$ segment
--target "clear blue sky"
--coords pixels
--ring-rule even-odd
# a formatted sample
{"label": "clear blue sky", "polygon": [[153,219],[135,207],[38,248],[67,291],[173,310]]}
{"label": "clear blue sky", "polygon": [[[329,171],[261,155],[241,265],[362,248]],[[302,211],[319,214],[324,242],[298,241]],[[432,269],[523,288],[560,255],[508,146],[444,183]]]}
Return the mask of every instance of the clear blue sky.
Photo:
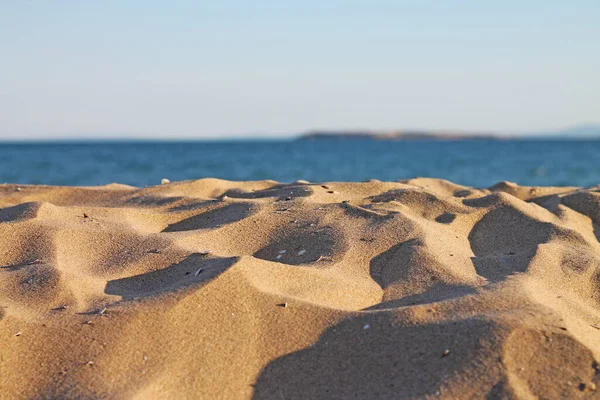
{"label": "clear blue sky", "polygon": [[0,138],[100,137],[215,137],[257,135],[288,135],[311,129],[376,128],[450,129],[519,132],[561,128],[582,123],[600,123],[600,1],[532,0],[479,1],[455,0],[373,1],[331,0],[275,1],[31,0],[0,0]]}

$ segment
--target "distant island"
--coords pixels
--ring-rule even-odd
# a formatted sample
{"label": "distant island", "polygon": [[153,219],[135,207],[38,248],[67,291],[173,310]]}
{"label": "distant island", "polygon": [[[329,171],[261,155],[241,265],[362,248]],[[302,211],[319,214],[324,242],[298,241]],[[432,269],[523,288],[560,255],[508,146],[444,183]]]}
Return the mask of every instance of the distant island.
{"label": "distant island", "polygon": [[489,133],[481,133],[477,134],[456,132],[438,132],[416,131],[312,131],[299,136],[299,140],[309,141],[312,140],[335,139],[337,140],[344,139],[373,140],[391,141],[420,140],[439,141],[448,140],[504,140],[509,139],[509,137],[497,135]]}
{"label": "distant island", "polygon": [[406,130],[392,130],[388,131],[374,130],[337,130],[310,131],[299,136],[298,140],[306,141],[317,140],[344,140],[348,139],[361,140],[404,141],[416,140],[423,141],[449,141],[472,140],[505,140],[526,139],[541,140],[539,139],[560,140],[570,139],[585,140],[595,140],[600,139],[600,125],[589,124],[573,127],[567,129],[556,131],[539,132],[516,134],[506,134],[484,132],[444,131]]}

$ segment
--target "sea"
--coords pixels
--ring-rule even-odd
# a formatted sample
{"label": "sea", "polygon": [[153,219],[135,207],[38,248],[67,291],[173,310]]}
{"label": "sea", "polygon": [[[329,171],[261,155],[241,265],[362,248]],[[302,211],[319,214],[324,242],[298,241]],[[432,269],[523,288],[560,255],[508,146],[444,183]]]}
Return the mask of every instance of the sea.
{"label": "sea", "polygon": [[393,181],[419,177],[441,178],[463,185],[485,188],[501,181],[509,181],[524,185],[578,186],[587,187],[600,184],[600,140],[530,140],[384,141],[364,139],[320,139],[315,140],[238,140],[216,141],[113,141],[0,143],[0,183],[91,186],[116,182],[140,187],[159,184],[163,178],[175,181],[211,177],[232,180],[257,180],[270,179],[286,183],[302,179],[312,182],[381,180]]}

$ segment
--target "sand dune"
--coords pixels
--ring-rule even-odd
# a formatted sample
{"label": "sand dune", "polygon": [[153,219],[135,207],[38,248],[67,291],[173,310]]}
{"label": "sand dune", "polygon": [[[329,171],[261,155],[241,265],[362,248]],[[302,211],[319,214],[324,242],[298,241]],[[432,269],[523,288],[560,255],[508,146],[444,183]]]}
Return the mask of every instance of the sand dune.
{"label": "sand dune", "polygon": [[138,189],[123,185],[86,188],[0,185],[0,398],[228,399],[233,398],[370,398],[517,399],[600,398],[600,271],[600,189],[522,187],[504,182],[487,189],[476,189],[429,178],[398,182],[326,183],[229,182],[213,178]]}

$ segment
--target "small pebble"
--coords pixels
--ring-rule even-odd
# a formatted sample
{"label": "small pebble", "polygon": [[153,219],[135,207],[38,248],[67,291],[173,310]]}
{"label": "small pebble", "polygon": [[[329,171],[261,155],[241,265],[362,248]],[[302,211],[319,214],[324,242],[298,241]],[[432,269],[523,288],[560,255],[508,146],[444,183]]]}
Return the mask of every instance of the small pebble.
{"label": "small pebble", "polygon": [[200,268],[195,272],[194,276],[198,276],[203,270],[204,269]]}
{"label": "small pebble", "polygon": [[198,253],[201,255],[207,255],[211,253],[211,250],[200,250]]}
{"label": "small pebble", "polygon": [[370,328],[370,325],[369,324],[365,324],[363,327],[364,331],[365,330]]}
{"label": "small pebble", "polygon": [[18,331],[20,332],[17,332],[14,336],[18,337],[21,336],[22,332]]}
{"label": "small pebble", "polygon": [[586,389],[590,391],[595,391],[597,388],[596,384],[592,382],[586,385]]}
{"label": "small pebble", "polygon": [[161,181],[161,184],[169,184],[170,182],[170,180],[165,178],[164,177]]}
{"label": "small pebble", "polygon": [[442,357],[445,357],[449,355],[450,354],[450,350],[448,349],[446,349],[443,353]]}
{"label": "small pebble", "polygon": [[279,254],[285,254],[286,252],[286,250],[281,250],[280,249]]}
{"label": "small pebble", "polygon": [[298,252],[298,256],[303,256],[301,255],[305,254],[306,250],[301,250]]}

